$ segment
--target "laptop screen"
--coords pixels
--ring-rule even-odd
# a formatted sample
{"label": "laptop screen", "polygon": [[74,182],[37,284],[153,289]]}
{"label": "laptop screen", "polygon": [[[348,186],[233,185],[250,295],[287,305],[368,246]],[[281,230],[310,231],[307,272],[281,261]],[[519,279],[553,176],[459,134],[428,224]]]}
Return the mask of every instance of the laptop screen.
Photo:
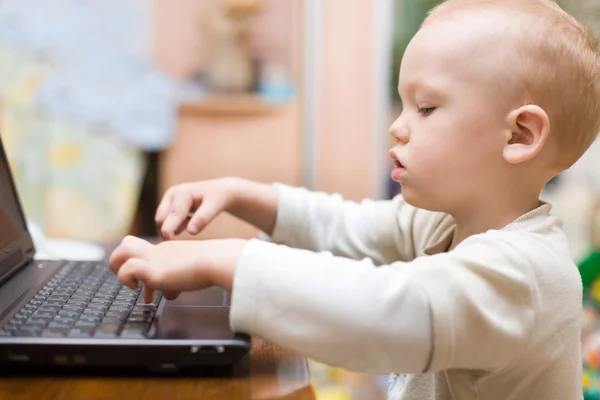
{"label": "laptop screen", "polygon": [[4,151],[0,151],[0,242],[0,251],[8,245],[22,238],[27,232],[26,224],[22,215],[18,199],[14,190],[12,182],[11,175]]}

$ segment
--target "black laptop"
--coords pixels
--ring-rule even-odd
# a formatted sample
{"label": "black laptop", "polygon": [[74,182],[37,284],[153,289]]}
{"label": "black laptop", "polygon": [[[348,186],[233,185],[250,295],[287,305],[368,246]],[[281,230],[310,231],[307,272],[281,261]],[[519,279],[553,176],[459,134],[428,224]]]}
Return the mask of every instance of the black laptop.
{"label": "black laptop", "polygon": [[59,367],[94,368],[143,368],[155,372],[172,372],[189,367],[211,367],[231,365],[245,356],[250,348],[250,339],[248,335],[231,332],[229,326],[229,294],[218,287],[182,294],[176,301],[166,301],[159,292],[151,303],[144,303],[140,290],[132,290],[120,284],[105,262],[47,261],[34,259],[35,251],[3,146],[0,139],[0,366],[3,370],[52,367],[53,372]]}

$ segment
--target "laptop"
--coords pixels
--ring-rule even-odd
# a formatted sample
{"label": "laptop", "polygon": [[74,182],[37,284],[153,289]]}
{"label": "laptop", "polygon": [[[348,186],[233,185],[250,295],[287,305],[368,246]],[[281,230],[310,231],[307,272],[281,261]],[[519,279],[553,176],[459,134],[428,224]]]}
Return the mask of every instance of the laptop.
{"label": "laptop", "polygon": [[140,290],[132,290],[120,284],[106,262],[39,260],[34,259],[35,251],[4,148],[0,139],[0,368],[5,370],[24,369],[51,369],[55,371],[61,367],[80,370],[87,368],[139,368],[153,372],[176,372],[187,368],[229,366],[242,359],[250,350],[250,336],[233,332],[229,329],[229,293],[216,287],[182,294],[176,301],[168,301],[158,292],[151,303],[144,303]]}

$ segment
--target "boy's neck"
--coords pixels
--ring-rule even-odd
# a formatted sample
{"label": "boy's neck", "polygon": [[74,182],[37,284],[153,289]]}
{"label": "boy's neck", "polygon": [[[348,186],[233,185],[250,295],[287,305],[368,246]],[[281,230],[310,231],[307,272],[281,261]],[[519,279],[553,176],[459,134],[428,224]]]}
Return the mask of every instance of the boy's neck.
{"label": "boy's neck", "polygon": [[456,223],[453,239],[450,247],[448,251],[452,250],[468,237],[485,232],[489,230],[498,230],[510,224],[523,215],[539,207],[539,199],[540,191],[536,191],[526,195],[510,195],[506,193],[502,196],[497,196],[489,198],[476,204],[465,204],[464,208],[451,213]]}

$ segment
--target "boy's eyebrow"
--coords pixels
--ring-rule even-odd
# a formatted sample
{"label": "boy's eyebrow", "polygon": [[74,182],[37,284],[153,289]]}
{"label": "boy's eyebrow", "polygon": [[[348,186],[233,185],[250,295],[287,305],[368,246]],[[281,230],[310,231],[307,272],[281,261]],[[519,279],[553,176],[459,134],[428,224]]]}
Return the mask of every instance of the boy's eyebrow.
{"label": "boy's eyebrow", "polygon": [[409,93],[413,93],[418,90],[434,95],[441,95],[442,91],[438,88],[433,85],[426,83],[422,80],[417,80],[415,81],[407,83],[403,85],[401,81],[398,86],[398,92],[401,98],[402,96],[402,89],[404,85],[405,92]]}

